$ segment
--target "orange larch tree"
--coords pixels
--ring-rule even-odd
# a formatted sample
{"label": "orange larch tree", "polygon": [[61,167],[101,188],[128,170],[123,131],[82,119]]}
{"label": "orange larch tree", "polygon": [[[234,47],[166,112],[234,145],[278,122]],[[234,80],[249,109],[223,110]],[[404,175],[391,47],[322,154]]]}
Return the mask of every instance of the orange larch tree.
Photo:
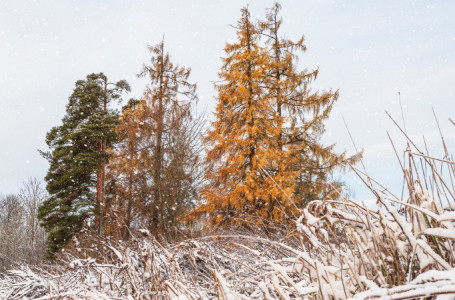
{"label": "orange larch tree", "polygon": [[107,170],[107,210],[108,214],[106,230],[109,235],[125,239],[129,238],[129,235],[132,222],[140,224],[145,222],[141,219],[141,210],[143,203],[150,191],[147,182],[147,173],[148,167],[150,161],[149,152],[143,150],[148,144],[148,137],[144,129],[147,113],[147,107],[144,100],[139,101],[131,99],[127,105],[123,107],[119,125],[115,128],[119,141],[112,150],[112,158]]}
{"label": "orange larch tree", "polygon": [[321,137],[325,130],[324,122],[329,116],[333,106],[339,97],[338,91],[312,92],[310,86],[312,82],[318,76],[318,70],[309,71],[305,69],[301,71],[298,70],[298,58],[297,53],[306,51],[303,36],[296,41],[284,38],[280,34],[282,19],[278,16],[281,8],[277,2],[272,9],[268,9],[265,21],[258,21],[262,36],[265,37],[266,53],[268,53],[267,74],[268,78],[266,82],[269,97],[273,99],[273,105],[275,109],[278,132],[276,146],[281,152],[280,156],[282,160],[280,164],[271,166],[271,172],[276,172],[282,168],[296,175],[288,178],[295,179],[295,187],[293,195],[295,203],[299,207],[311,200],[334,198],[339,197],[341,183],[330,179],[330,175],[337,169],[342,169],[349,164],[353,164],[359,159],[361,155],[347,156],[345,152],[339,154],[334,152],[334,145],[324,146],[321,142]]}
{"label": "orange larch tree", "polygon": [[207,165],[206,186],[201,192],[199,207],[193,211],[193,216],[207,216],[211,225],[262,225],[272,221],[284,221],[295,215],[309,198],[316,199],[332,196],[339,191],[340,184],[330,180],[330,174],[336,169],[356,160],[357,156],[347,157],[345,153],[337,154],[333,152],[333,145],[323,146],[320,141],[324,128],[324,124],[338,96],[337,91],[311,92],[310,84],[317,76],[318,71],[297,70],[297,52],[306,50],[303,37],[296,42],[280,37],[281,20],[278,16],[281,7],[277,4],[268,11],[265,21],[252,22],[247,8],[242,8],[242,16],[237,25],[237,40],[225,46],[226,57],[220,73],[222,83],[218,85],[218,102],[212,127],[205,139],[208,148],[206,160]]}
{"label": "orange larch tree", "polygon": [[237,24],[237,41],[226,45],[225,50],[227,57],[223,59],[224,64],[220,73],[223,83],[218,85],[218,102],[215,115],[216,119],[212,124],[213,128],[209,132],[205,139],[209,149],[207,153],[206,161],[208,166],[206,177],[208,184],[201,192],[201,205],[194,211],[194,215],[209,214],[210,224],[221,225],[229,225],[234,224],[246,226],[250,223],[257,223],[272,217],[270,205],[272,199],[281,198],[280,210],[284,211],[292,205],[287,197],[281,195],[292,195],[292,184],[281,188],[276,184],[284,180],[283,173],[268,174],[266,169],[271,162],[280,162],[279,153],[276,148],[271,146],[279,131],[271,99],[264,87],[264,81],[267,75],[264,67],[268,62],[268,58],[264,50],[259,43],[260,33],[256,25],[252,23],[248,8],[243,8],[241,18]]}

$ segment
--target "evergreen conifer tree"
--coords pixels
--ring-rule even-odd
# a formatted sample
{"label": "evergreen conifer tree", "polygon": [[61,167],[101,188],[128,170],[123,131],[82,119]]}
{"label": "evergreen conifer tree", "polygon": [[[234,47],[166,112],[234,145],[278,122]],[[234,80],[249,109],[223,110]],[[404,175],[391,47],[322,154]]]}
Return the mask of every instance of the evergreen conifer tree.
{"label": "evergreen conifer tree", "polygon": [[115,100],[120,99],[122,92],[130,90],[129,85],[124,81],[109,83],[106,76],[102,73],[88,75],[85,80],[77,81],[73,92],[66,107],[66,114],[62,120],[62,125],[54,127],[46,136],[46,142],[51,151],[43,154],[48,160],[51,165],[45,178],[50,196],[39,208],[39,216],[41,223],[49,233],[47,242],[48,252],[51,255],[65,246],[74,234],[81,230],[85,221],[89,218],[94,221],[97,231],[101,232],[103,219],[105,166],[109,156],[107,150],[116,138],[116,134],[113,130],[118,122],[118,113],[109,106]]}

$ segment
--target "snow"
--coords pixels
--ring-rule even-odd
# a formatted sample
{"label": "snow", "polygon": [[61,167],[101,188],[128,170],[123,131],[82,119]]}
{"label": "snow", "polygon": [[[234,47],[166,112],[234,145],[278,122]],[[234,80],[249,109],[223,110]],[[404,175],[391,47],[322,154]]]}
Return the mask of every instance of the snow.
{"label": "snow", "polygon": [[140,232],[145,235],[148,236],[150,236],[150,234],[149,230],[145,229],[139,229],[139,233]]}
{"label": "snow", "polygon": [[[452,224],[453,212],[444,212],[423,189],[414,195],[424,202],[424,208],[392,197],[376,189],[379,208],[372,210],[352,200],[322,201],[311,201],[295,222],[296,236],[267,238],[261,237],[257,233],[249,235],[216,235],[190,239],[167,245],[159,244],[146,229],[138,230],[137,236],[125,242],[100,239],[90,250],[80,248],[79,239],[73,239],[76,250],[63,252],[60,264],[48,269],[31,269],[25,266],[9,272],[0,283],[0,298],[14,299],[31,298],[46,299],[55,298],[115,299],[157,298],[161,297],[178,300],[189,299],[348,299],[398,299],[423,297],[431,295],[443,299],[452,299],[455,294],[455,265],[454,248],[455,230]],[[103,251],[98,251],[95,245],[102,245]],[[398,283],[391,287],[391,278]],[[421,222],[417,227],[416,220]]]}
{"label": "snow", "polygon": [[426,230],[425,228],[424,234],[429,235],[445,238],[451,239],[455,239],[455,231],[450,229],[436,228],[427,228]]}
{"label": "snow", "polygon": [[443,295],[449,299],[453,299],[455,296],[455,269],[450,269],[452,270],[444,271],[430,270],[420,275],[408,284],[387,289],[388,288],[375,288],[358,294],[353,297],[353,299],[365,299],[369,298],[380,299],[405,299],[421,297],[432,295],[450,294],[448,295]]}
{"label": "snow", "polygon": [[455,211],[449,211],[451,212],[447,212],[439,216],[438,215],[437,221],[441,222],[448,221],[455,221]]}

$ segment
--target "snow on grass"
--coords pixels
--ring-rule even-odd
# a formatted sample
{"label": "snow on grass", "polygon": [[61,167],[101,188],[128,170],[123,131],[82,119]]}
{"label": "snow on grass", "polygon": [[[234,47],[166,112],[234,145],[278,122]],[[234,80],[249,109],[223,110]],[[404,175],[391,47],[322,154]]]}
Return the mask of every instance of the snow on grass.
{"label": "snow on grass", "polygon": [[[373,187],[369,178],[363,178],[377,199],[377,207],[372,209],[352,200],[342,198],[331,201],[312,201],[304,208],[287,237],[265,238],[253,233],[249,235],[216,235],[190,239],[167,245],[159,244],[148,232],[142,231],[141,237],[131,239],[128,243],[100,238],[93,243],[93,249],[77,246],[77,251],[66,251],[59,264],[49,268],[33,270],[26,266],[10,271],[0,282],[0,299],[179,299],[356,299],[406,299],[424,297],[455,299],[455,254],[454,199],[451,195],[455,189],[436,174],[428,174],[433,178],[427,183],[418,164],[413,162],[404,173],[409,193],[406,199],[396,197],[383,188]],[[436,172],[441,169],[426,155],[420,165]],[[408,153],[411,163],[414,158]]]}

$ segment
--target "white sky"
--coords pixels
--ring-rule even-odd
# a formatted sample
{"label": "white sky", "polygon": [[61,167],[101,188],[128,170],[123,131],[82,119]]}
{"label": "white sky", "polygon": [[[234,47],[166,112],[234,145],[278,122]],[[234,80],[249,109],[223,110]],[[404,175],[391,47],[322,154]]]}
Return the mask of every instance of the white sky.
{"label": "white sky", "polygon": [[[45,134],[53,126],[60,125],[67,101],[76,80],[82,79],[89,73],[104,72],[110,80],[127,79],[134,89],[127,98],[140,96],[146,82],[134,77],[149,57],[145,45],[158,43],[165,33],[166,46],[175,62],[192,68],[192,80],[198,84],[201,108],[207,107],[211,111],[215,107],[213,81],[216,81],[225,42],[235,37],[235,31],[227,25],[237,23],[242,5],[249,4],[254,17],[264,17],[265,8],[273,6],[273,1],[266,0],[132,1],[109,0],[101,1],[34,1],[2,0],[0,7],[0,194],[16,193],[25,179],[30,176],[44,177],[49,164],[38,154],[37,149],[46,150]],[[304,33],[308,50],[300,59],[301,66],[311,69],[319,66],[320,74],[314,85],[315,89],[340,89],[340,98],[327,125],[327,133],[324,139],[327,143],[337,142],[337,149],[355,152],[341,117],[345,118],[358,148],[365,148],[365,162],[369,174],[400,194],[402,181],[401,174],[386,134],[388,130],[401,151],[404,140],[383,111],[387,110],[402,124],[398,96],[400,91],[408,133],[420,140],[424,133],[430,146],[438,154],[441,147],[431,109],[434,107],[448,144],[455,147],[454,128],[447,119],[454,119],[455,65],[455,1],[360,1],[282,0],[283,31],[289,37],[297,37]],[[358,200],[366,201],[372,197],[351,173],[342,177],[354,191]]]}

